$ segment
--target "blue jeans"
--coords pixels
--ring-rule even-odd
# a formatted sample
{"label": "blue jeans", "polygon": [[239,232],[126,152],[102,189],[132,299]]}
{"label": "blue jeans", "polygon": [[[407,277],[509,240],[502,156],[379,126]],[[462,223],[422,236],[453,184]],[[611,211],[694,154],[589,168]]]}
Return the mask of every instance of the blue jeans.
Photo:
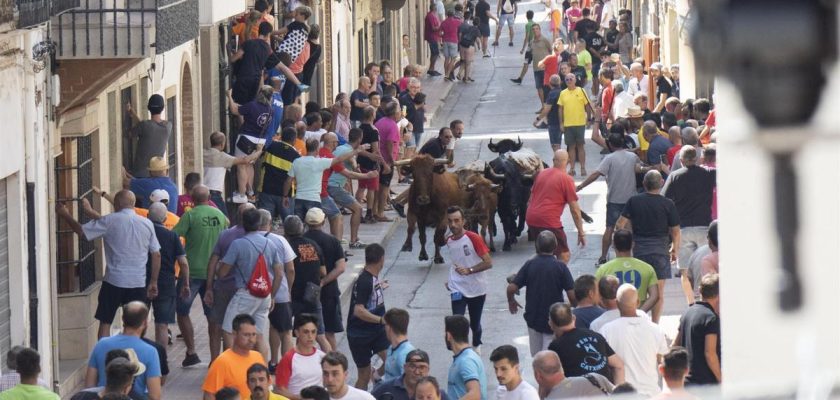
{"label": "blue jeans", "polygon": [[473,347],[481,346],[482,342],[481,340],[482,334],[481,319],[483,311],[486,295],[481,295],[471,298],[463,296],[458,300],[451,301],[452,311],[453,315],[465,315],[466,311],[469,310],[469,318],[471,330],[473,335],[472,340]]}
{"label": "blue jeans", "polygon": [[293,207],[295,216],[296,215],[303,221],[305,220],[305,216],[309,209],[316,207],[321,208],[321,202],[310,201],[301,199],[295,199]]}
{"label": "blue jeans", "polygon": [[286,217],[292,214],[293,210],[293,205],[290,198],[290,203],[288,208],[283,206],[283,197],[261,192],[258,197],[256,208],[268,210],[274,220],[279,216],[281,220],[285,220]]}
{"label": "blue jeans", "polygon": [[210,190],[210,200],[215,203],[219,210],[228,218],[228,212],[226,203],[223,195],[221,191]]}

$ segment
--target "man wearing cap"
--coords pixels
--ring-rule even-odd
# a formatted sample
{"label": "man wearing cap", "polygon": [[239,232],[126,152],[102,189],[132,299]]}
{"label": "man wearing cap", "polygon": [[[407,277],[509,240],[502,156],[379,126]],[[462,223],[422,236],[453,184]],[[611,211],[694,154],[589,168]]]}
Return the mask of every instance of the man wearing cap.
{"label": "man wearing cap", "polygon": [[[160,189],[155,189],[149,196],[150,205],[159,202],[163,204],[167,210],[164,220],[162,223],[167,229],[171,230],[179,222],[180,218],[174,213],[167,209],[169,202],[169,194],[166,190]],[[94,193],[114,205],[114,198],[116,196],[103,191],[99,188],[94,186],[92,189]],[[147,218],[149,214],[149,208],[133,207],[136,214],[144,218]]]}
{"label": "man wearing cap", "polygon": [[[133,209],[135,201],[134,193],[127,190],[120,190],[114,197],[115,212],[102,216],[92,208],[87,198],[82,200],[83,212],[93,220],[82,225],[75,219],[63,203],[56,203],[56,213],[81,239],[92,240],[103,237],[106,264],[105,273],[99,293],[95,318],[100,321],[98,337],[110,336],[110,328],[117,310],[120,306],[133,301],[144,301],[155,298],[158,290],[157,283],[161,258],[160,247],[151,221],[136,214]],[[147,262],[151,258],[151,273],[148,288],[146,286]]]}
{"label": "man wearing cap", "polygon": [[326,338],[333,349],[337,348],[335,334],[345,331],[342,322],[340,294],[337,281],[340,275],[344,273],[347,259],[341,244],[337,238],[324,232],[325,213],[318,207],[310,209],[307,213],[305,220],[308,230],[303,236],[317,243],[321,249],[323,257],[322,263],[326,268],[327,275],[321,279],[321,291],[320,298]]}
{"label": "man wearing cap", "polygon": [[[130,189],[137,197],[140,201],[140,206],[147,209],[151,202],[150,197],[153,191],[157,189],[164,189],[169,195],[167,200],[178,197],[178,189],[168,176],[169,168],[168,164],[165,158],[157,156],[153,156],[148,162],[149,177],[137,177],[130,175],[123,171],[123,189]],[[171,213],[177,212],[177,206],[176,202],[168,202],[167,207]]]}
{"label": "man wearing cap", "polygon": [[[415,390],[417,383],[421,378],[428,377],[430,373],[430,359],[428,353],[420,349],[414,349],[406,355],[403,375],[389,380],[385,380],[375,386],[371,393],[377,400],[407,400],[415,398]],[[439,400],[449,400],[445,391],[439,391]]]}
{"label": "man wearing cap", "polygon": [[141,336],[146,327],[149,310],[143,302],[134,301],[123,306],[122,311],[123,330],[121,334],[103,339],[96,343],[91,353],[85,378],[85,387],[106,386],[106,365],[105,361],[108,351],[115,349],[123,349],[129,354],[129,360],[139,362],[140,370],[146,369],[133,381],[134,392],[141,394],[146,394],[150,400],[161,400],[161,368],[158,354],[154,347],[142,341]]}
{"label": "man wearing cap", "polygon": [[149,120],[140,121],[130,102],[126,104],[126,111],[132,121],[131,135],[130,139],[138,138],[131,165],[131,173],[134,177],[143,178],[150,176],[147,167],[152,157],[166,157],[166,150],[172,130],[171,122],[162,120],[162,114],[165,104],[163,97],[158,94],[153,94],[148,100],[147,108],[151,115]]}

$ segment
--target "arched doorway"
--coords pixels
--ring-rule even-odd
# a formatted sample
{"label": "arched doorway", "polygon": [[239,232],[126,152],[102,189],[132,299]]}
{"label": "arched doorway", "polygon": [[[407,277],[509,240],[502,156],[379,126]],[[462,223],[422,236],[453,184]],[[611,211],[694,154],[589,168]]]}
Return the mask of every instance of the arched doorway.
{"label": "arched doorway", "polygon": [[195,139],[195,129],[193,85],[190,66],[186,61],[183,65],[181,80],[181,91],[180,96],[181,102],[180,106],[181,114],[181,128],[182,135],[181,139],[182,147],[182,177],[191,172],[198,171],[199,167],[197,160],[196,150],[198,149]]}

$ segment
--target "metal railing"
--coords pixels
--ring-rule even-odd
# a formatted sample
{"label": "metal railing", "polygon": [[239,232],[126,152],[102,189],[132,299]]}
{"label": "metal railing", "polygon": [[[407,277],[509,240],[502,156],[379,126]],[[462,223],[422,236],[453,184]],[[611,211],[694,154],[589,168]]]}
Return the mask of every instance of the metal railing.
{"label": "metal railing", "polygon": [[0,0],[0,22],[4,22],[5,14],[7,3],[13,7],[17,5],[18,13],[17,29],[25,28],[41,24],[47,22],[51,17],[72,9],[78,7],[80,0]]}
{"label": "metal railing", "polygon": [[[120,45],[131,50],[133,41],[140,41],[140,56],[147,56],[149,52],[147,48],[150,40],[147,36],[146,31],[143,27],[150,23],[154,23],[160,0],[75,0],[80,2],[80,7],[58,16],[58,41],[63,44],[65,40],[72,40],[71,54],[67,54],[63,45],[59,46],[59,56],[88,56],[111,57],[126,56],[126,51],[120,52]],[[139,32],[133,32],[132,24],[140,24]],[[112,36],[110,48],[106,48],[107,36]],[[126,28],[124,35],[120,32],[120,28]],[[65,28],[70,28],[69,33],[65,32]]]}

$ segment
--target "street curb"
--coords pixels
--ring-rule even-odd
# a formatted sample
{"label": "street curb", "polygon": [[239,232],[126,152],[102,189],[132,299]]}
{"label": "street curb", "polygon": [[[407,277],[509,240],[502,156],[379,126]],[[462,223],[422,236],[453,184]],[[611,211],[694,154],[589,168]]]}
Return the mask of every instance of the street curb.
{"label": "street curb", "polygon": [[[386,247],[387,243],[393,236],[396,232],[398,225],[404,219],[400,217],[395,217],[386,230],[382,238],[378,243],[384,247]],[[343,282],[339,281],[340,299],[343,304],[349,303],[351,290],[352,286],[355,281],[355,278],[351,279],[348,279]],[[363,264],[357,268],[349,264],[343,275],[346,274],[351,274],[358,275],[363,268]]]}

